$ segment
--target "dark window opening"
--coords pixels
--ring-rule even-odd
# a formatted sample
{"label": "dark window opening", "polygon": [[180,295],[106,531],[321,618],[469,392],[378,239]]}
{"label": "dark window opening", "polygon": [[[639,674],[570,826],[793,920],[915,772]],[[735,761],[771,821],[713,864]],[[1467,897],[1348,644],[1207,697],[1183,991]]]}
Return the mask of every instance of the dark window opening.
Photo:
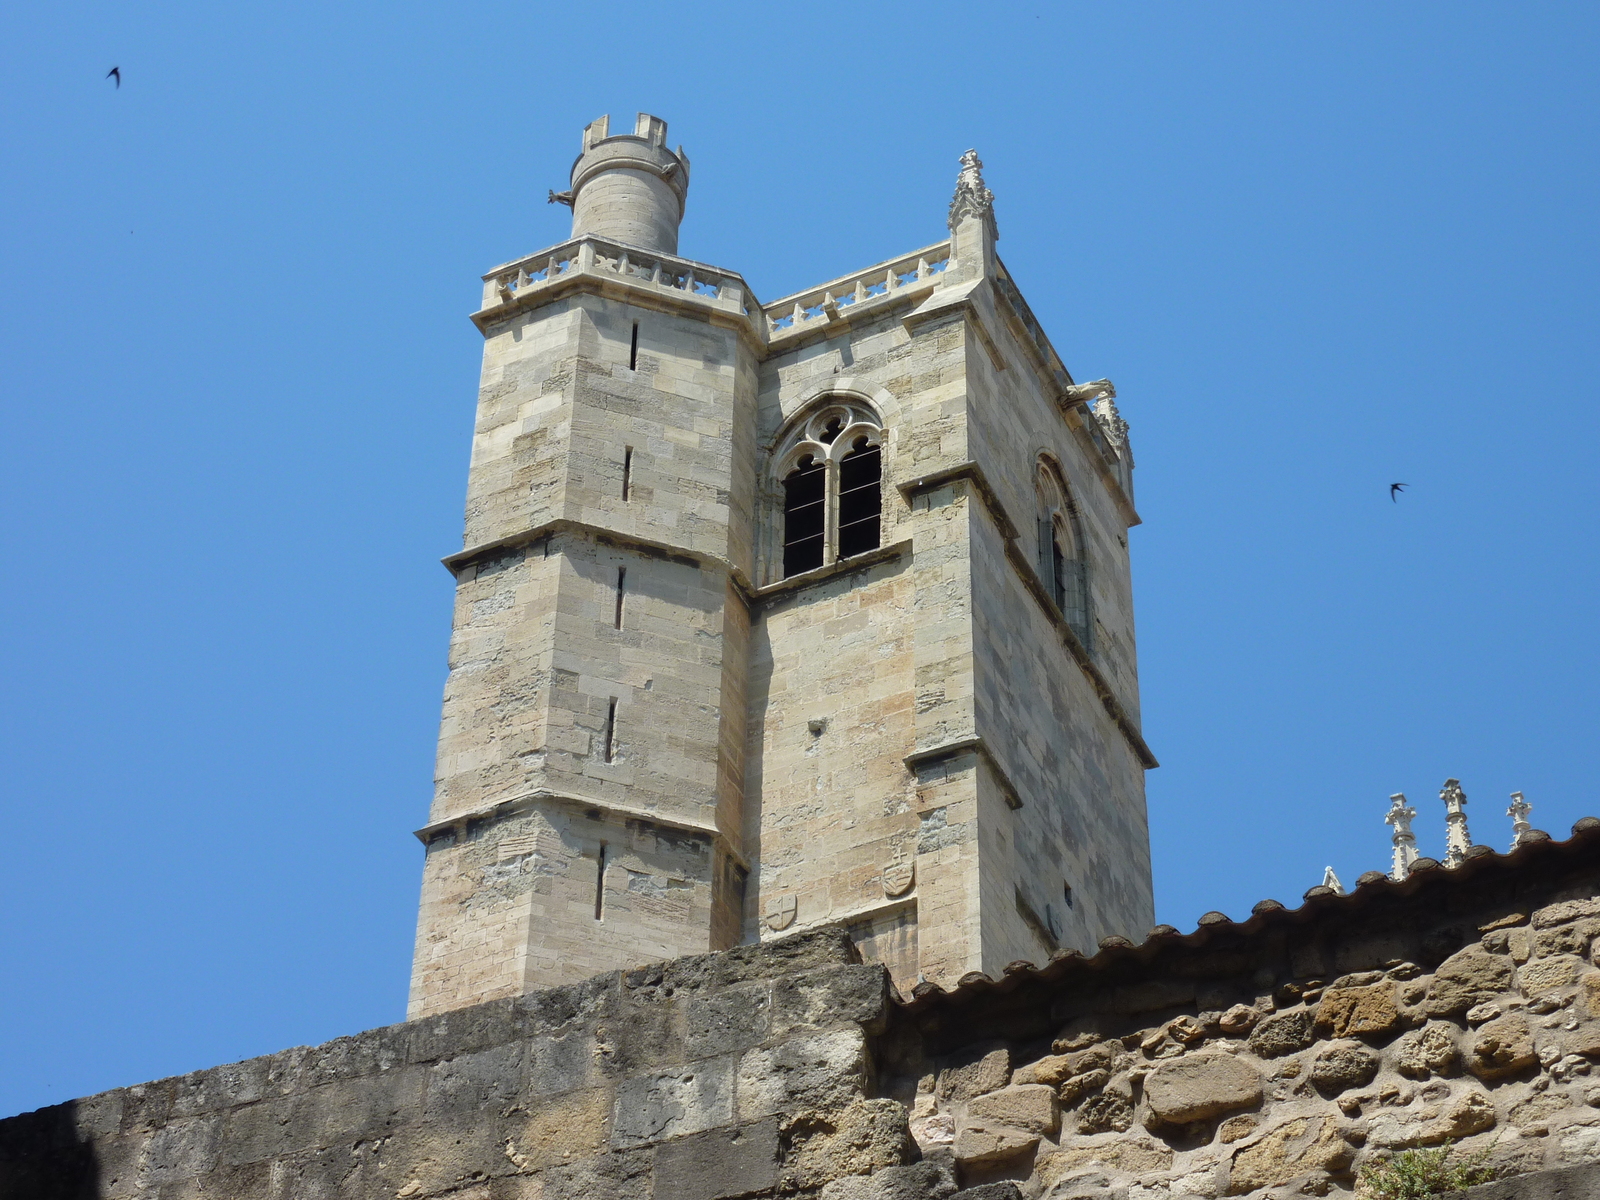
{"label": "dark window opening", "polygon": [[843,418],[836,416],[830,419],[820,437],[821,442],[831,445],[838,437],[843,427]]}
{"label": "dark window opening", "polygon": [[623,613],[626,572],[626,568],[618,568],[615,593],[614,627],[620,630],[623,626]]}
{"label": "dark window opening", "polygon": [[636,370],[637,366],[639,331],[639,326],[636,321],[632,326],[629,365],[629,370]]}
{"label": "dark window opening", "polygon": [[879,447],[870,445],[865,437],[860,437],[840,462],[839,493],[839,558],[847,558],[877,548],[880,544],[881,492],[881,452]]}
{"label": "dark window opening", "polygon": [[616,720],[617,699],[614,697],[609,700],[608,711],[604,732],[603,761],[610,764],[614,759],[615,724]]}
{"label": "dark window opening", "polygon": [[825,509],[826,477],[825,465],[806,456],[785,479],[784,572],[785,577],[823,566],[825,545]]}
{"label": "dark window opening", "polygon": [[625,445],[623,464],[621,494],[621,498],[625,503],[630,499],[631,477],[631,465],[633,454],[633,448]]}
{"label": "dark window opening", "polygon": [[1073,891],[1071,885],[1064,882],[1063,886],[1064,894],[1064,901],[1067,908],[1071,909],[1074,903],[1073,898]]}
{"label": "dark window opening", "polygon": [[600,842],[597,856],[597,864],[596,885],[594,903],[594,919],[598,921],[603,919],[604,889],[607,847],[605,842]]}
{"label": "dark window opening", "polygon": [[1052,597],[1057,605],[1065,614],[1067,591],[1066,568],[1067,562],[1059,537],[1052,528],[1051,546],[1051,565],[1050,578]]}
{"label": "dark window opening", "polygon": [[1063,616],[1084,647],[1089,648],[1089,632],[1087,582],[1085,566],[1081,559],[1070,559],[1063,564],[1062,575],[1063,600],[1062,605]]}

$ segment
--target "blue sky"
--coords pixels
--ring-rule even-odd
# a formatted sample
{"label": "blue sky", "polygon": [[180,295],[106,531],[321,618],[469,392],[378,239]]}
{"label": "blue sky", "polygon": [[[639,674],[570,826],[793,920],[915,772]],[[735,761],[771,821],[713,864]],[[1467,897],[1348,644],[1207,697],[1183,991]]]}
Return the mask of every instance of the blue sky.
{"label": "blue sky", "polygon": [[695,163],[683,253],[741,272],[765,300],[939,239],[961,151],[978,147],[997,198],[1001,253],[1077,378],[1113,377],[1132,425],[1143,526],[1132,534],[1146,737],[1164,765],[1148,777],[1159,919],[1186,928],[1210,908],[1239,917],[1266,895],[1293,903],[1330,862],[1346,879],[1387,864],[1386,796],[1410,794],[1424,853],[1442,850],[1441,782],[1461,778],[1477,840],[1505,846],[1507,793],[1523,789],[1551,833],[1600,808],[1591,760],[1596,716],[1596,112],[1600,11],[1592,5],[725,5],[67,4],[10,8],[0,20],[0,548],[0,808],[8,848],[0,883],[0,1113],[348,1033],[402,1018],[428,797],[452,592],[438,558],[457,547],[481,339],[468,321],[483,269],[564,238],[569,213],[546,205],[595,115],[656,112]]}

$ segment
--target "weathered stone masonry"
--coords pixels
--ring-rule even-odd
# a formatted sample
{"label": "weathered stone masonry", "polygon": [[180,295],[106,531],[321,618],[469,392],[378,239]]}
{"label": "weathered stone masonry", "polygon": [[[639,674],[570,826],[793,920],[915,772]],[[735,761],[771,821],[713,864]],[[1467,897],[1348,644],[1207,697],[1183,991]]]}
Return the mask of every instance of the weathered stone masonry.
{"label": "weathered stone masonry", "polygon": [[1483,1195],[1574,1200],[1600,1193],[1600,974],[1600,821],[1585,819],[1566,843],[1532,840],[1507,857],[1478,849],[1456,870],[1420,860],[1404,884],[1369,875],[1349,897],[1314,888],[1296,911],[1267,900],[1242,924],[1210,913],[1190,935],[1157,928],[1141,945],[1113,938],[1092,958],[1064,951],[1041,970],[1024,963],[899,1000],[882,965],[863,963],[842,930],[821,930],[507,998],[331,1042],[112,1092],[0,1122],[0,1195],[10,1200],[69,1197],[389,1198],[405,1200],[725,1200],[803,1196],[831,1200],[1164,1200],[1345,1194],[1373,1156],[1454,1139],[1512,1176]]}
{"label": "weathered stone masonry", "polygon": [[[1112,410],[1110,383],[1076,385],[995,252],[997,226],[975,154],[965,157],[944,240],[764,306],[738,274],[676,254],[690,166],[657,119],[642,115],[631,136],[592,123],[572,175],[573,238],[489,272],[475,321],[485,340],[462,550],[447,559],[458,587],[422,890],[409,1015],[422,1016],[649,960],[719,949],[837,922],[905,988],[1146,929],[1154,921],[1143,773],[1156,762],[1141,737],[1127,530],[1137,523],[1126,425]],[[825,536],[804,568],[785,557],[787,478],[803,464],[826,464]],[[841,463],[857,449],[878,457],[878,528],[867,545],[845,543]]]}
{"label": "weathered stone masonry", "polygon": [[1400,1149],[1456,1141],[1506,1174],[1480,1200],[1600,1197],[1600,820],[1584,819],[1563,844],[1520,825],[1512,855],[1470,847],[1454,780],[1450,866],[1414,857],[1404,796],[1395,796],[1396,879],[1370,873],[1350,896],[1314,887],[1296,911],[1266,900],[1241,924],[1212,912],[1187,937],[1153,922],[1142,771],[1156,764],[1141,737],[1127,532],[1136,523],[1129,442],[1108,381],[1075,384],[997,255],[992,198],[969,151],[941,242],[763,307],[736,274],[676,256],[690,165],[646,115],[628,136],[591,124],[572,177],[573,239],[489,273],[475,321],[486,339],[462,550],[446,559],[458,586],[407,1023],[0,1120],[0,1200],[385,1197],[402,1200],[1173,1200],[1347,1194],[1362,1167]]}

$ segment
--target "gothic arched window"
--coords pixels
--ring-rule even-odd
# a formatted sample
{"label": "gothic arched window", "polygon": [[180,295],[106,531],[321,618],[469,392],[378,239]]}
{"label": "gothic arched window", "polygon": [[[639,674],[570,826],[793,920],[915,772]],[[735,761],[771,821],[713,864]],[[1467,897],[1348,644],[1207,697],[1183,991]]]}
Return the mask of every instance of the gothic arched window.
{"label": "gothic arched window", "polygon": [[882,538],[882,431],[877,415],[861,403],[830,397],[807,418],[797,423],[781,443],[774,459],[777,483],[781,485],[782,578],[794,575],[878,548]]}
{"label": "gothic arched window", "polygon": [[1038,563],[1039,575],[1068,625],[1084,646],[1088,648],[1090,627],[1087,569],[1081,525],[1076,507],[1057,468],[1048,460],[1040,459],[1036,476]]}

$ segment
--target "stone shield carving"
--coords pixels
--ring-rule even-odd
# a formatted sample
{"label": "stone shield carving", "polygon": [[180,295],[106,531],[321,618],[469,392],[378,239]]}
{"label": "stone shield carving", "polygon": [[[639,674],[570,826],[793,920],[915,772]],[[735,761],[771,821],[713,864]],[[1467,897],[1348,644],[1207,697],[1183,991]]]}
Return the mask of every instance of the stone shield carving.
{"label": "stone shield carving", "polygon": [[911,889],[915,880],[915,863],[905,862],[895,862],[886,865],[882,872],[882,884],[885,895],[892,898],[904,895]]}
{"label": "stone shield carving", "polygon": [[771,897],[767,899],[764,920],[770,930],[777,931],[782,930],[792,925],[796,917],[797,909],[796,898],[792,895]]}

